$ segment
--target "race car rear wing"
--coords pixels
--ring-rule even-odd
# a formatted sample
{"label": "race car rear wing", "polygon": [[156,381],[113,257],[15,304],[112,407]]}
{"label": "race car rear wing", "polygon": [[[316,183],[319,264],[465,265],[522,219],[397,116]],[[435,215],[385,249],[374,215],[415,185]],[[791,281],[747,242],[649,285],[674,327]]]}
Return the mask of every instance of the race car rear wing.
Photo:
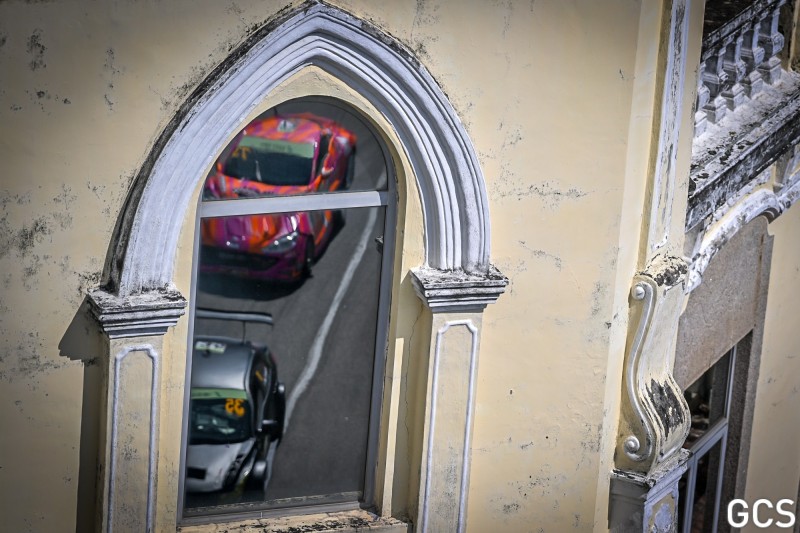
{"label": "race car rear wing", "polygon": [[195,308],[195,319],[208,319],[242,322],[242,343],[247,338],[246,331],[246,325],[249,323],[258,323],[273,326],[274,322],[271,314],[263,312],[242,312],[210,309],[204,308]]}
{"label": "race car rear wing", "polygon": [[205,319],[214,319],[235,321],[259,323],[271,325],[275,325],[271,314],[259,312],[242,312],[210,309],[204,308],[197,308],[195,311],[195,317]]}

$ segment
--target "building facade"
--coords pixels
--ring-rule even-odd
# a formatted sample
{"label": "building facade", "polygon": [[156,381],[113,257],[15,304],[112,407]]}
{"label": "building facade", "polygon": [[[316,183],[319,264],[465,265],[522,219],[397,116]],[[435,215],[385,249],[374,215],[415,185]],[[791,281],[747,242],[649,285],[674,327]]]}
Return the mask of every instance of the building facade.
{"label": "building facade", "polygon": [[756,531],[761,523],[797,530],[800,493],[800,303],[800,99],[799,4],[793,0],[716,1],[491,2],[336,2],[2,3],[0,7],[0,145],[8,163],[0,186],[0,420],[0,514],[8,531],[308,531],[312,530],[461,531]]}

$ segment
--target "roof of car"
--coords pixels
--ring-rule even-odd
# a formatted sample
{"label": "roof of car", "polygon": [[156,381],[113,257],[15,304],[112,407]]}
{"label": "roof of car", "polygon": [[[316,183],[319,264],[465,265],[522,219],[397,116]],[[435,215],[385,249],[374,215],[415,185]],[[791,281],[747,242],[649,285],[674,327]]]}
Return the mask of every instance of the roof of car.
{"label": "roof of car", "polygon": [[212,388],[245,389],[250,370],[256,351],[251,345],[238,340],[221,337],[197,337],[194,341],[192,361],[192,371],[191,382],[193,388]]}
{"label": "roof of car", "polygon": [[313,143],[318,141],[324,129],[334,126],[335,122],[310,114],[301,114],[279,115],[260,120],[254,121],[245,128],[246,135],[266,138],[276,140],[282,140],[297,143],[309,142]]}

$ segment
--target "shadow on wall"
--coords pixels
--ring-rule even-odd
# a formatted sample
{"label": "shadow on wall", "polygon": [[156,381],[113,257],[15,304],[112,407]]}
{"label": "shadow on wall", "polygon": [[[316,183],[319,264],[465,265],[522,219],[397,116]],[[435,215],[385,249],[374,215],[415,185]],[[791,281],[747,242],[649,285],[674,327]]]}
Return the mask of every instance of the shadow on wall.
{"label": "shadow on wall", "polygon": [[100,477],[98,458],[100,413],[102,399],[101,390],[105,344],[102,331],[91,313],[87,298],[84,298],[58,345],[60,355],[74,361],[82,361],[84,366],[81,424],[77,508],[76,532],[89,531],[94,530],[95,520],[95,492],[97,481]]}

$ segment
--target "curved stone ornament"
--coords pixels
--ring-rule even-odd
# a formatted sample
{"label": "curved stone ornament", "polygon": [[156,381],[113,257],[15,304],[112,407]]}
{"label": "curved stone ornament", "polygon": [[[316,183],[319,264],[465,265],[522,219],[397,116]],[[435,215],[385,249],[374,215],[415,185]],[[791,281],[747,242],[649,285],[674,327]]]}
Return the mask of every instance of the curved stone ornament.
{"label": "curved stone ornament", "polygon": [[643,301],[635,338],[628,353],[625,383],[631,407],[635,413],[642,421],[645,434],[645,446],[643,450],[641,440],[635,435],[629,435],[624,442],[624,450],[626,455],[635,462],[642,462],[652,455],[652,444],[654,440],[655,431],[644,411],[644,408],[636,392],[636,371],[640,359],[644,335],[650,326],[654,304],[654,289],[652,284],[645,281],[639,281],[631,290],[631,299]]}
{"label": "curved stone ornament", "polygon": [[675,257],[657,256],[647,269],[636,276],[631,291],[631,324],[635,326],[635,332],[629,342],[625,365],[623,404],[615,463],[618,469],[647,475],[679,450],[688,433],[690,422],[689,408],[672,374],[672,351],[683,300],[683,288],[687,267],[683,260]]}

